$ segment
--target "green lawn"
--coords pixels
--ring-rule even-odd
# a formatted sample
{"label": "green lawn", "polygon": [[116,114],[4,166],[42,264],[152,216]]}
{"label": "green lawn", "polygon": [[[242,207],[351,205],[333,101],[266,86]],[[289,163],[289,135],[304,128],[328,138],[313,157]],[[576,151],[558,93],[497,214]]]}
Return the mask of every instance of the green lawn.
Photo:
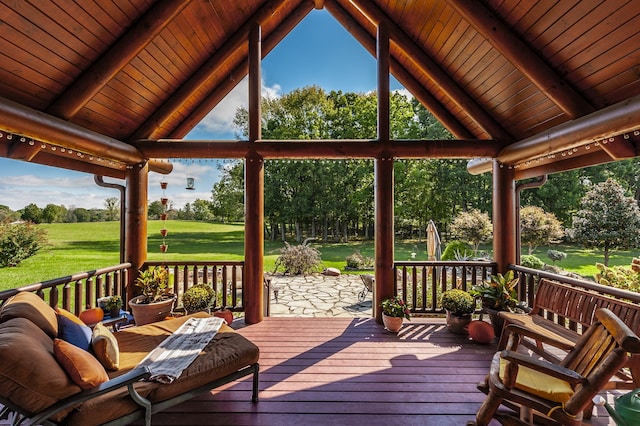
{"label": "green lawn", "polygon": [[[118,241],[119,235],[119,222],[101,222],[95,223],[61,224],[42,225],[48,232],[49,246],[34,257],[24,260],[17,268],[0,268],[0,289],[6,289],[113,265],[119,263]],[[163,225],[160,221],[150,221],[148,242],[149,260],[242,260],[244,248],[244,229],[242,224],[216,224],[186,221],[167,221],[169,233],[166,239],[169,249],[165,254],[160,253],[159,246],[161,242],[159,231]],[[320,251],[324,267],[334,267],[343,270],[345,266],[345,258],[357,251],[368,257],[374,257],[374,241],[357,241],[348,243],[326,244],[319,242],[313,244]],[[591,277],[596,272],[595,263],[604,261],[602,252],[568,245],[559,245],[552,248],[568,253],[568,257],[557,266]],[[417,252],[415,260],[426,260],[425,242],[404,241],[395,243],[395,260],[411,260],[411,252]],[[265,271],[271,271],[284,243],[267,241],[265,245]],[[640,251],[614,252],[610,259],[610,265],[629,265],[633,256],[640,256]],[[540,247],[534,252],[542,261],[551,262],[546,256],[547,247]],[[490,245],[480,249],[490,252]],[[528,250],[523,247],[523,255]]]}

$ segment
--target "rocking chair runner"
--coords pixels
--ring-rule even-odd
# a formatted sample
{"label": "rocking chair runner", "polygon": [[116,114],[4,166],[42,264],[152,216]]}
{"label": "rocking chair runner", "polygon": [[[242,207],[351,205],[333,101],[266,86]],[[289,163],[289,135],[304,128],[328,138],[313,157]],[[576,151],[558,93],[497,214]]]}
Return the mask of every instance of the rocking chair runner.
{"label": "rocking chair runner", "polygon": [[520,408],[520,419],[526,414],[533,415],[532,410],[536,411],[546,424],[582,425],[584,408],[592,408],[591,399],[603,389],[609,380],[627,361],[631,353],[640,353],[640,340],[617,316],[607,309],[599,309],[596,313],[598,321],[581,336],[575,346],[558,365],[521,353],[516,352],[522,336],[545,340],[544,337],[518,326],[511,325],[505,328],[504,333],[509,333],[506,350],[495,353],[486,382],[479,385],[479,389],[489,394],[477,413],[476,423],[469,422],[468,425],[486,426],[494,416],[504,425],[530,424],[513,417],[500,414],[496,416],[496,412],[501,404],[515,409]]}

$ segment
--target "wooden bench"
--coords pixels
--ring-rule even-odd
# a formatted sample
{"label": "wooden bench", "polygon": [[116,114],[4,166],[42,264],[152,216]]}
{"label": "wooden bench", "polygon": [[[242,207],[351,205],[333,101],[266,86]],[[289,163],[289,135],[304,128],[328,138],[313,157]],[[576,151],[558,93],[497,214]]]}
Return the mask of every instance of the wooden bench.
{"label": "wooden bench", "polygon": [[[607,308],[619,317],[637,335],[640,331],[640,305],[575,286],[542,278],[539,282],[531,311],[527,314],[500,312],[500,317],[504,319],[504,326],[499,345],[500,350],[506,347],[508,333],[504,331],[507,327],[522,328],[544,337],[548,346],[537,340],[528,340],[520,343],[546,359],[554,361],[558,359],[556,355],[559,349],[566,351],[573,349],[580,335],[596,321],[595,313],[598,308]],[[627,366],[629,370],[622,370],[618,375],[618,379],[610,383],[606,388],[633,389],[640,387],[640,358],[635,356]]]}

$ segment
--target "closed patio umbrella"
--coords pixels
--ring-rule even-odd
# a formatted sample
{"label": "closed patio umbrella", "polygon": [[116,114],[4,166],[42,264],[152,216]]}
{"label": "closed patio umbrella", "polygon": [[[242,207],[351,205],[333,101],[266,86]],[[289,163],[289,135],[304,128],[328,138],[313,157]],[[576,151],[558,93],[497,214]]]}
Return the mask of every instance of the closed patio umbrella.
{"label": "closed patio umbrella", "polygon": [[441,259],[441,243],[434,221],[430,220],[426,229],[426,233],[427,235],[426,239],[428,259],[430,261],[435,261]]}

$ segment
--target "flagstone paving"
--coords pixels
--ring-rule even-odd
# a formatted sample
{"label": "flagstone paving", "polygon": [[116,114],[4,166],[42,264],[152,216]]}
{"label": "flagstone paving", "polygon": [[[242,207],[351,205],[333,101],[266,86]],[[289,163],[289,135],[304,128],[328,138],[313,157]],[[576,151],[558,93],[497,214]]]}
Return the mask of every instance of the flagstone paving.
{"label": "flagstone paving", "polygon": [[363,302],[358,301],[358,294],[363,290],[364,285],[359,275],[343,274],[339,276],[329,276],[317,273],[303,276],[275,275],[271,277],[270,316],[275,317],[372,317],[372,294],[370,291]]}

